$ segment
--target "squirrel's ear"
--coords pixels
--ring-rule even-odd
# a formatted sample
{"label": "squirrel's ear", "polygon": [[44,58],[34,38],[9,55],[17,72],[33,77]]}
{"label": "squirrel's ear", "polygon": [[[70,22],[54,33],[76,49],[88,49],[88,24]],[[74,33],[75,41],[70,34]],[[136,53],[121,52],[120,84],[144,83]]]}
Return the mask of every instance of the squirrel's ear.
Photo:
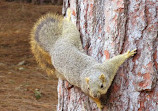
{"label": "squirrel's ear", "polygon": [[103,74],[102,74],[98,77],[103,81],[101,82],[105,82],[105,75]]}
{"label": "squirrel's ear", "polygon": [[86,76],[85,80],[88,85],[89,83],[89,78],[87,77]]}

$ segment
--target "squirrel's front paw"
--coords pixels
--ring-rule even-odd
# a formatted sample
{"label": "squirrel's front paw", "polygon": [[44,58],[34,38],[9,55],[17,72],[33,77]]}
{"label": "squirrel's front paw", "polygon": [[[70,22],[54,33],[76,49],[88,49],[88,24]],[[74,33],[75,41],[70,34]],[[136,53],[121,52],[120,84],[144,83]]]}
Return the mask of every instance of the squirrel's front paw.
{"label": "squirrel's front paw", "polygon": [[90,97],[93,99],[91,100],[95,100],[94,101],[97,105],[97,106],[101,111],[103,109],[104,105],[102,105],[101,101],[97,98]]}
{"label": "squirrel's front paw", "polygon": [[136,53],[137,49],[135,49],[131,51],[128,50],[126,53],[126,58],[128,58],[134,56]]}
{"label": "squirrel's front paw", "polygon": [[97,107],[101,110],[105,107],[103,105],[99,103],[98,105],[97,103]]}

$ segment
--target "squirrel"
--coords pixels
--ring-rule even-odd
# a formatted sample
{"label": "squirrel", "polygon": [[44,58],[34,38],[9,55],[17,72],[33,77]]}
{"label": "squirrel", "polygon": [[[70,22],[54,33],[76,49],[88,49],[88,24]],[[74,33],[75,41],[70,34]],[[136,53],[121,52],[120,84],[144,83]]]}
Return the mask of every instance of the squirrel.
{"label": "squirrel", "polygon": [[84,52],[80,38],[80,34],[76,26],[76,25],[71,22],[71,12],[70,8],[68,8],[66,14],[67,16],[64,18],[63,16],[54,14],[47,14],[39,19],[35,24],[32,30],[31,35],[31,41],[30,41],[32,53],[33,53],[36,59],[36,60],[40,65],[49,75],[53,75],[54,74],[59,78],[63,80],[67,80],[70,84],[80,88],[85,94],[86,94],[97,104],[98,108],[102,109],[104,107],[103,106],[100,100],[101,95],[106,94],[107,91],[112,83],[113,80],[119,67],[123,64],[125,60],[135,55],[136,53],[136,49],[135,49],[131,51],[127,51],[126,53],[118,55],[110,59],[106,60],[102,63],[100,63],[93,58],[94,57],[89,56]]}

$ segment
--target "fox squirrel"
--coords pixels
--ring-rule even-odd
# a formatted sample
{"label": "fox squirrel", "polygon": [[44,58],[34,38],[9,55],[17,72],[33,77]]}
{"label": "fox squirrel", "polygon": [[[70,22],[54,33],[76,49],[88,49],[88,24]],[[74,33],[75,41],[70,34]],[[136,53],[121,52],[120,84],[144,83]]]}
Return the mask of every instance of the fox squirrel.
{"label": "fox squirrel", "polygon": [[71,84],[80,88],[85,94],[89,95],[92,100],[94,100],[99,108],[103,108],[103,107],[100,100],[101,95],[105,94],[112,83],[113,80],[120,65],[127,59],[132,56],[136,53],[136,49],[114,57],[102,63],[97,62],[95,59],[85,54],[83,50],[80,38],[80,34],[76,27],[76,25],[72,23],[70,19],[71,15],[71,11],[68,7],[67,13],[67,17],[63,17],[59,15],[52,14],[48,14],[39,19],[32,30],[31,35],[31,49],[37,61],[44,70],[50,75],[55,74],[59,78],[66,80]]}

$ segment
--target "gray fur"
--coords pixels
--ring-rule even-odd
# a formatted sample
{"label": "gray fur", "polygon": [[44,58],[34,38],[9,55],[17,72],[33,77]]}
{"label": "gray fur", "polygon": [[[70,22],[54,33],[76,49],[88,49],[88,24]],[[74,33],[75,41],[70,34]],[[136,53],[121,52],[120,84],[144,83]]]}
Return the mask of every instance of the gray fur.
{"label": "gray fur", "polygon": [[[117,71],[119,67],[126,59],[135,54],[135,52],[129,52],[115,57],[103,63],[99,63],[93,58],[87,55],[83,52],[82,46],[80,38],[80,34],[76,27],[71,21],[67,19],[63,19],[62,21],[59,21],[54,18],[46,17],[37,27],[35,35],[36,35],[36,40],[44,49],[48,51],[51,57],[51,60],[53,65],[56,70],[56,76],[60,78],[66,80],[73,85],[77,86],[77,87],[81,88],[82,91],[88,95],[93,98],[100,98],[101,95],[106,93],[112,82]],[[98,107],[101,107],[100,102],[96,101]],[[103,75],[103,79],[100,79],[101,75]],[[87,77],[89,80],[88,82],[86,79]],[[101,85],[103,85],[102,89]],[[63,25],[58,25],[61,24]]]}
{"label": "gray fur", "polygon": [[[59,35],[60,37],[62,32],[61,28],[58,27],[59,24],[57,23],[59,23],[57,19],[56,21],[54,18],[49,17],[47,18],[42,21],[41,22],[36,29],[35,36],[36,41],[38,42],[40,46],[44,48],[45,50],[49,52],[50,49],[55,42],[59,37]],[[55,26],[57,27],[54,27]]]}

